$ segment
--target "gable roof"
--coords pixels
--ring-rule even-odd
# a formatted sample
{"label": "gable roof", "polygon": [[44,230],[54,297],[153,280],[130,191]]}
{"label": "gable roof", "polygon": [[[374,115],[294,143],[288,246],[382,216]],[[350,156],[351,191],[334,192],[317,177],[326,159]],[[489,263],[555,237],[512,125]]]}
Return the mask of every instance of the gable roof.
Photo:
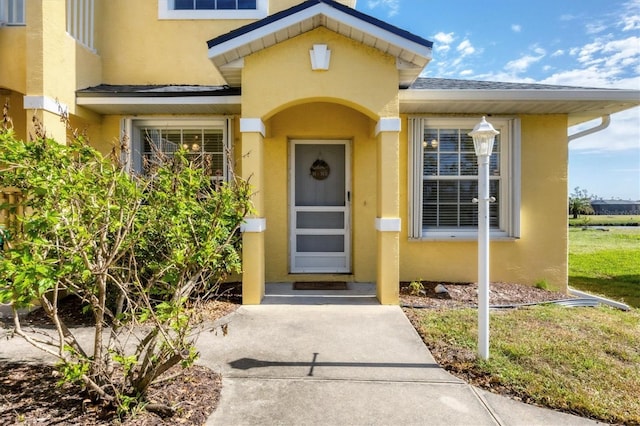
{"label": "gable roof", "polygon": [[408,113],[503,114],[568,114],[568,122],[570,126],[625,110],[640,105],[640,91],[636,90],[595,88],[525,83],[513,83],[433,78],[418,78],[409,88],[400,91],[400,112]]}
{"label": "gable roof", "polygon": [[396,57],[401,87],[408,87],[418,76],[431,59],[432,42],[415,35],[332,0],[308,0],[293,7],[237,29],[208,41],[208,55],[230,86],[240,87],[240,77],[244,57],[322,26],[351,39]]}

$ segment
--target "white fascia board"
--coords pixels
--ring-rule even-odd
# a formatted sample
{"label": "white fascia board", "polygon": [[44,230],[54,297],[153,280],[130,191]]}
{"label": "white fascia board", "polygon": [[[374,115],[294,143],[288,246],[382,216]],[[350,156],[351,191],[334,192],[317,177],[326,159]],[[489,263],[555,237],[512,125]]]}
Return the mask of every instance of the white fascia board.
{"label": "white fascia board", "polygon": [[34,109],[47,111],[54,114],[59,115],[66,114],[69,110],[67,105],[47,96],[41,96],[25,95],[23,98],[23,109]]}
{"label": "white fascia board", "polygon": [[540,89],[520,90],[503,90],[443,89],[432,90],[427,89],[407,90],[400,91],[399,96],[400,103],[406,103],[442,101],[515,101],[519,100],[526,101],[601,101],[634,102],[640,106],[640,91],[630,90],[600,90],[596,89],[588,90],[565,90],[561,89],[545,90]]}
{"label": "white fascia board", "polygon": [[420,56],[431,59],[431,48],[419,44],[350,15],[344,13],[324,3],[320,3],[309,8],[296,13],[237,37],[212,47],[208,49],[208,55],[210,59],[228,52],[243,46],[263,37],[268,36],[288,27],[298,24],[307,19],[311,19],[318,15],[322,15],[335,20],[343,24],[359,30],[376,38],[382,39],[391,44]]}
{"label": "white fascia board", "polygon": [[115,106],[120,105],[228,105],[241,104],[241,96],[207,96],[169,97],[112,97],[106,96],[104,97],[77,97],[75,102],[79,105],[111,105]]}

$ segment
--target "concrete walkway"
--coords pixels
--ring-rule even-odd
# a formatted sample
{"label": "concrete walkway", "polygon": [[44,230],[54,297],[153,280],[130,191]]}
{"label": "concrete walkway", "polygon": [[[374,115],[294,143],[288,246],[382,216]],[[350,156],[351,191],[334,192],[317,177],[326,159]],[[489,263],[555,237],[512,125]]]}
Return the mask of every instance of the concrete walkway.
{"label": "concrete walkway", "polygon": [[228,335],[205,332],[199,340],[200,362],[222,373],[224,386],[219,407],[209,419],[208,425],[464,425],[568,425],[597,424],[586,419],[524,404],[477,389],[452,376],[439,367],[399,307],[378,305],[373,297],[365,292],[352,292],[345,297],[327,296],[319,292],[305,292],[304,296],[281,290],[272,286],[261,306],[244,306],[224,320],[228,325]]}

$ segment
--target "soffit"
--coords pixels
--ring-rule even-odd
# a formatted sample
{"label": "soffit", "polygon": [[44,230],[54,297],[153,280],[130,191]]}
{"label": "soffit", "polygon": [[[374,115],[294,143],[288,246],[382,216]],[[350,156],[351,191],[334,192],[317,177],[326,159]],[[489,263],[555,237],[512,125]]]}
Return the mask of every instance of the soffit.
{"label": "soffit", "polygon": [[208,56],[220,71],[229,86],[240,87],[241,75],[244,57],[290,39],[319,27],[323,27],[396,58],[401,87],[408,87],[419,75],[431,59],[431,42],[343,5],[330,0],[309,0],[301,4],[208,41]]}

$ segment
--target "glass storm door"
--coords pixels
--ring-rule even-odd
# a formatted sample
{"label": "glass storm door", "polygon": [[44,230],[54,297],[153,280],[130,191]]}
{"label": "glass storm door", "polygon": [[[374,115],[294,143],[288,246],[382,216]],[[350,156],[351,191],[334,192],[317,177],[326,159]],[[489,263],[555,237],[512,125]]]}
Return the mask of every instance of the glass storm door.
{"label": "glass storm door", "polygon": [[290,246],[291,256],[290,265],[292,273],[351,273],[350,258],[350,148],[349,141],[291,141],[290,196]]}

